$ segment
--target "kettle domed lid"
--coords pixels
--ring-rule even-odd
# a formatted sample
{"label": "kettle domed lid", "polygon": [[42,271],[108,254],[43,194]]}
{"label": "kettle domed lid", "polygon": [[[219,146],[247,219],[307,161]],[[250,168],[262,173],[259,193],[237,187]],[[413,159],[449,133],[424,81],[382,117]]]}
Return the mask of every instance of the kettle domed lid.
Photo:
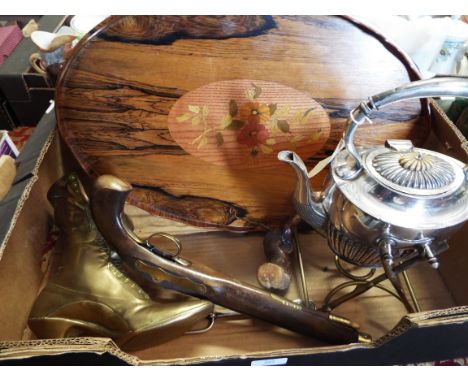
{"label": "kettle domed lid", "polygon": [[466,220],[468,213],[468,176],[467,169],[463,163],[453,158],[437,152],[413,147],[410,141],[402,140],[388,140],[384,146],[363,148],[358,151],[364,168],[357,177],[348,178],[340,176],[355,163],[347,150],[341,151],[332,162],[332,172],[335,183],[349,201],[368,214],[384,222],[401,227],[420,229],[437,229],[456,225]]}
{"label": "kettle domed lid", "polygon": [[365,159],[365,163],[370,175],[374,177],[376,181],[396,191],[412,195],[429,196],[442,194],[458,188],[463,181],[464,176],[462,168],[455,163],[453,159],[442,154],[431,151],[413,147],[410,141],[404,141],[388,140],[385,147],[377,148],[368,153]]}

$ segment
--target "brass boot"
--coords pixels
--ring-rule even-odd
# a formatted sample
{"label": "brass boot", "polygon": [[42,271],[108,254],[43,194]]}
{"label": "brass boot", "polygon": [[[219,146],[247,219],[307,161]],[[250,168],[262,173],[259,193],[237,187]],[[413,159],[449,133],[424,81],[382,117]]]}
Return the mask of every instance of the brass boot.
{"label": "brass boot", "polygon": [[147,293],[128,277],[124,271],[111,261],[111,251],[94,224],[89,207],[89,201],[81,183],[75,173],[63,178],[53,185],[48,194],[48,198],[54,208],[55,221],[60,230],[59,238],[55,250],[58,256],[58,265],[45,287],[40,293],[30,313],[29,326],[38,338],[55,338],[85,336],[110,337],[127,350],[156,345],[181,335],[200,321],[208,317],[213,310],[213,306],[210,302],[180,295],[177,301],[158,302],[151,299]]}

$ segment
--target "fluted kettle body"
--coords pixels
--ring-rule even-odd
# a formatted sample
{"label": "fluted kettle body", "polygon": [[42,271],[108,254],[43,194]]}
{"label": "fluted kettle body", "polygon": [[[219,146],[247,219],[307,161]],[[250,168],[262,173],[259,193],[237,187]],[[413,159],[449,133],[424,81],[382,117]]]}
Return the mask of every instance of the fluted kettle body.
{"label": "fluted kettle body", "polygon": [[352,142],[356,128],[372,115],[374,111],[388,104],[407,99],[440,96],[453,96],[468,97],[468,80],[459,78],[437,78],[412,83],[377,95],[362,103],[350,113],[343,139],[345,150],[337,149],[331,161],[327,187],[322,193],[314,192],[311,188],[307,170],[301,159],[293,151],[281,151],[277,158],[293,167],[297,176],[297,186],[293,200],[297,213],[309,224],[326,232],[329,245],[336,255],[351,263],[361,266],[377,267],[413,256],[415,251],[426,257],[432,266],[438,267],[437,255],[447,248],[448,238],[468,219],[468,169],[467,165],[451,157],[432,151],[414,147],[409,140],[387,140],[385,145],[356,148]]}

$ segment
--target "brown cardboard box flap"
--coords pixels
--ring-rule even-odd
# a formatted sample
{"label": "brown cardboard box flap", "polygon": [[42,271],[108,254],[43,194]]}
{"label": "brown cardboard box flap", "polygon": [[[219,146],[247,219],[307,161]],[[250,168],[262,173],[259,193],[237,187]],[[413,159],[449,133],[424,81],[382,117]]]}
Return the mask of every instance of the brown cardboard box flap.
{"label": "brown cardboard box flap", "polygon": [[[56,131],[52,130],[53,131],[48,131],[44,143],[31,164],[31,168],[28,168],[28,172],[24,173],[22,170],[22,163],[29,162],[26,148],[20,155],[17,160],[18,169],[16,177],[14,181],[14,185],[10,191],[3,200],[2,204],[11,201],[17,204],[14,210],[13,215],[7,216],[3,214],[2,218],[3,224],[0,224],[0,262],[4,252],[20,215],[34,185],[38,179],[39,170],[47,152],[55,137]],[[19,187],[15,187],[18,183]]]}
{"label": "brown cardboard box flap", "polygon": [[90,353],[101,354],[108,353],[116,357],[130,365],[136,365],[139,363],[138,358],[122,352],[112,340],[107,338],[102,338],[80,337],[81,338],[58,339],[37,340],[25,341],[12,341],[0,342],[0,358],[6,358],[11,360],[16,359],[21,359],[40,356],[53,356],[72,353]]}
{"label": "brown cardboard box flap", "polygon": [[124,352],[111,339],[84,337],[78,338],[0,342],[0,358],[14,360],[43,356],[59,356],[65,354],[93,353],[97,355],[109,354],[130,365],[191,365],[203,363],[215,363],[221,361],[235,360],[240,358],[257,360],[284,357],[293,357],[318,354],[351,352],[381,348],[390,349],[396,346],[391,342],[398,337],[402,338],[408,331],[423,327],[433,327],[439,325],[449,325],[466,323],[468,315],[468,307],[457,307],[448,309],[429,311],[411,314],[404,317],[393,330],[370,345],[357,344],[309,348],[291,349],[263,352],[254,352],[229,356],[209,356],[186,358],[175,358],[164,360],[144,360]]}
{"label": "brown cardboard box flap", "polygon": [[448,117],[434,99],[430,101],[433,121],[432,125],[435,133],[448,152],[446,153],[464,162],[468,161],[468,141],[461,132]]}

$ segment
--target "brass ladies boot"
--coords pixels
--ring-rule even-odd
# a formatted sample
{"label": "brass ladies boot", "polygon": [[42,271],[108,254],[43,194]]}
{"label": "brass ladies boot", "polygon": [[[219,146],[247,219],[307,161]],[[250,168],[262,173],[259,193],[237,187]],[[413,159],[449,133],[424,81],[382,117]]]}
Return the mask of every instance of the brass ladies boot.
{"label": "brass ladies boot", "polygon": [[89,200],[76,174],[71,174],[56,182],[49,191],[48,198],[54,208],[55,221],[60,230],[56,250],[59,264],[45,287],[40,293],[32,309],[29,319],[29,327],[40,338],[54,338],[84,336],[110,337],[127,350],[156,345],[181,335],[203,319],[207,318],[213,310],[213,305],[209,302],[181,295],[177,301],[156,302],[111,261],[111,251],[94,224],[89,206]]}

